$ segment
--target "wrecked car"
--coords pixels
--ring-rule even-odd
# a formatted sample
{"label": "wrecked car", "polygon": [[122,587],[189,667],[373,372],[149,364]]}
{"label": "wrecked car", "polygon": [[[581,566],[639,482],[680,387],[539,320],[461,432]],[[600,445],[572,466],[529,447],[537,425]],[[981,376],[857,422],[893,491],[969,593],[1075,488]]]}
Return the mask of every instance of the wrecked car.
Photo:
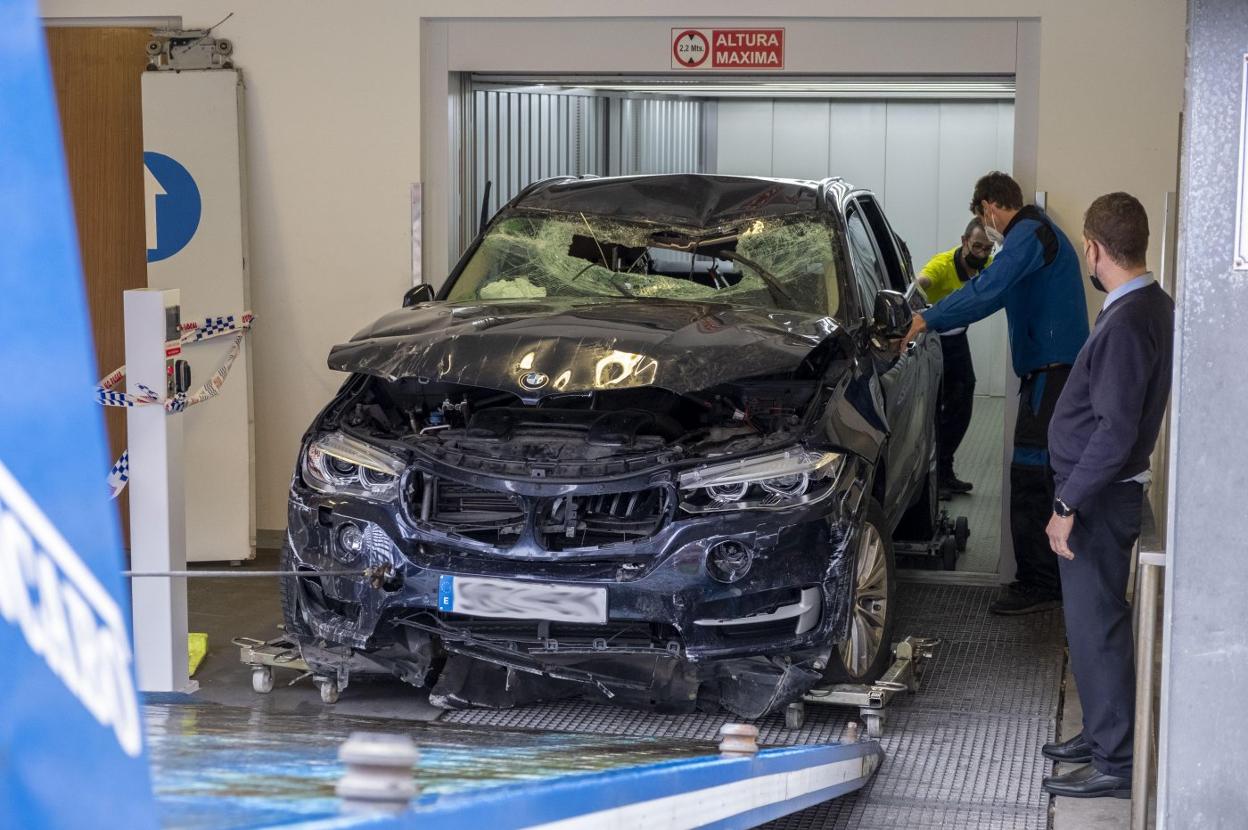
{"label": "wrecked car", "polygon": [[910,256],[871,194],[836,179],[816,182],[691,175],[553,179],[530,186],[494,216],[435,295],[421,286],[397,309],[330,351],[329,366],[350,376],[305,434],[291,488],[283,568],[300,574],[280,581],[286,627],[314,672],[341,688],[359,673],[388,673],[429,690],[436,706],[504,706],[585,695],[667,711],[724,708],[749,719],[776,710],[822,682],[869,682],[889,664],[895,609],[892,534],[930,535],[936,516],[934,411],[942,364],[934,336],[900,344],[922,296],[915,293]]}

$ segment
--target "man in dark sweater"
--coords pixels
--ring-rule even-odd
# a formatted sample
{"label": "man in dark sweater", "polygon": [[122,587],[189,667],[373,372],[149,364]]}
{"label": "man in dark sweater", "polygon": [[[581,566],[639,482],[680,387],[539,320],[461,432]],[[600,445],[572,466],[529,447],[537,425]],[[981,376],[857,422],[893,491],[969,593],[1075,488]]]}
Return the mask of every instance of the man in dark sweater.
{"label": "man in dark sweater", "polygon": [[909,334],[900,342],[911,343],[926,328],[942,334],[980,320],[1003,308],[1006,312],[1013,369],[1020,380],[1019,404],[1014,433],[1014,452],[1010,470],[1010,528],[1016,566],[1016,581],[989,609],[996,614],[1021,615],[1053,609],[1060,605],[1061,591],[1058,567],[1048,547],[1044,530],[1053,499],[1047,442],[1049,421],[1072,363],[1088,336],[1087,309],[1078,255],[1061,229],[1038,207],[1023,204],[1021,187],[1006,173],[993,172],[981,177],[975,185],[970,208],[983,222],[988,235],[1003,246],[990,265],[956,291],[915,317]]}
{"label": "man in dark sweater", "polygon": [[1050,457],[1055,477],[1054,511],[1047,528],[1050,546],[1059,559],[1069,651],[1083,712],[1083,733],[1063,743],[1045,745],[1043,754],[1057,761],[1090,762],[1069,773],[1045,779],[1044,788],[1053,794],[1077,797],[1130,797],[1134,706],[1134,661],[1131,614],[1126,595],[1131,551],[1140,531],[1143,493],[1150,476],[1150,458],[1163,417],[1171,383],[1174,305],[1144,265],[1149,232],[1146,213],[1137,199],[1123,192],[1099,197],[1084,215],[1085,256],[1095,288],[1109,292],[1091,335],[1077,357],[1053,415],[1049,432]]}

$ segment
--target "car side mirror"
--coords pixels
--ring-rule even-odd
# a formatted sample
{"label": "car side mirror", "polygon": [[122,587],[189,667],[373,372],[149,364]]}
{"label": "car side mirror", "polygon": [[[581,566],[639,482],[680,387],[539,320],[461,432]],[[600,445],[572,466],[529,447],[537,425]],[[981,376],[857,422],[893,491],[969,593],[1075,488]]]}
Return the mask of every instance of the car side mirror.
{"label": "car side mirror", "polygon": [[872,334],[883,340],[895,340],[905,336],[908,332],[913,320],[913,310],[904,294],[891,290],[880,290],[875,297],[872,327]]}
{"label": "car side mirror", "polygon": [[433,286],[425,283],[421,283],[411,288],[403,295],[402,307],[410,307],[421,303],[433,301],[435,297]]}

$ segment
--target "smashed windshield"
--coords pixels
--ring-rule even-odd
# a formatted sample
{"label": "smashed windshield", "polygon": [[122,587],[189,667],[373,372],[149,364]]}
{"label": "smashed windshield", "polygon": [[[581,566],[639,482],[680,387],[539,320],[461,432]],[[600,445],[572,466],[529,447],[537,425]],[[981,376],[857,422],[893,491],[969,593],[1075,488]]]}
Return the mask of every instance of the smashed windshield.
{"label": "smashed windshield", "polygon": [[614,297],[709,301],[835,314],[839,306],[836,259],[830,227],[810,216],[749,220],[718,231],[674,229],[638,222],[625,222],[586,214],[528,213],[509,216],[492,226],[448,293],[450,302],[557,297]]}

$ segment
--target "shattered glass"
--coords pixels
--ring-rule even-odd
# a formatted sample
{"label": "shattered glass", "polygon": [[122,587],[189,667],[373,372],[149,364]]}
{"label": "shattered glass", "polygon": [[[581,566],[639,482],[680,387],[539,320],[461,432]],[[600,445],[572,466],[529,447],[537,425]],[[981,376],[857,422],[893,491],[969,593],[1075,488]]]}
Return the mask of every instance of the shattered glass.
{"label": "shattered glass", "polygon": [[603,297],[708,301],[760,307],[782,307],[835,314],[838,308],[835,241],[831,227],[810,217],[753,219],[716,231],[673,228],[579,214],[525,213],[506,217],[489,230],[447,298],[452,302],[559,297]]}

